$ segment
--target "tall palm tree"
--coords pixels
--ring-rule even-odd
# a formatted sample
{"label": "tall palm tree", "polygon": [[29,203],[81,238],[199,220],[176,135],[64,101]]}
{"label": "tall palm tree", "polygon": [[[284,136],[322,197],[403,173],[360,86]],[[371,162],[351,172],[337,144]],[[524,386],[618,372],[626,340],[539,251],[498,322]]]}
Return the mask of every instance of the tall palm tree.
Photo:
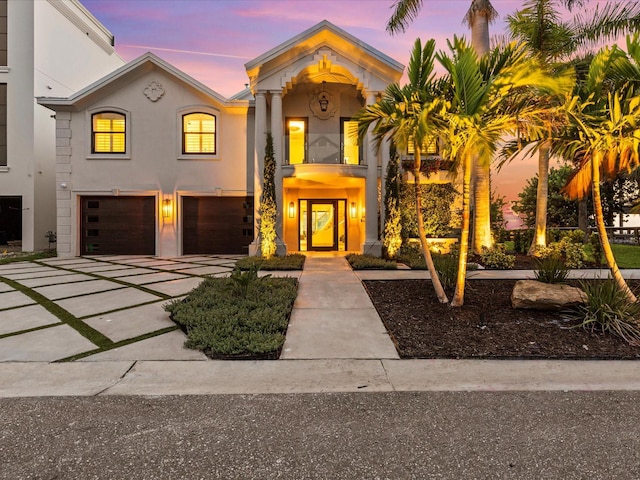
{"label": "tall palm tree", "polygon": [[[493,243],[490,214],[491,206],[491,197],[490,174],[491,162],[482,162],[477,157],[473,161],[473,201],[474,207],[473,230],[473,251],[477,254],[481,253],[483,247],[491,247]],[[464,18],[465,23],[471,28],[472,45],[478,56],[482,56],[489,51],[490,46],[489,37],[489,24],[499,15],[488,0],[473,0]]]}
{"label": "tall palm tree", "polygon": [[431,143],[439,123],[437,112],[442,103],[437,94],[437,83],[433,72],[434,62],[435,40],[428,41],[423,48],[420,39],[416,39],[408,67],[409,83],[402,87],[397,82],[388,86],[381,100],[374,104],[366,107],[354,117],[358,124],[358,135],[362,141],[369,131],[372,135],[378,151],[383,141],[391,140],[400,151],[407,151],[408,143],[413,142],[414,152],[413,172],[415,179],[415,195],[419,235],[424,256],[437,297],[441,303],[447,303],[448,299],[440,281],[427,243],[423,217],[421,208],[422,204],[420,179],[421,175],[422,146]]}
{"label": "tall palm tree", "polygon": [[597,228],[604,255],[613,277],[630,302],[637,301],[620,272],[607,237],[600,195],[600,184],[603,179],[614,178],[621,172],[630,172],[640,167],[640,36],[627,37],[627,53],[616,46],[602,48],[591,63],[586,83],[578,87],[576,93],[566,105],[571,123],[564,136],[557,141],[559,153],[566,158],[580,158],[580,164],[565,188],[565,193],[574,198],[583,198],[591,189]]}
{"label": "tall palm tree", "polygon": [[[523,8],[507,18],[512,36],[526,43],[532,54],[538,56],[543,62],[551,67],[551,71],[562,68],[567,64],[559,63],[571,59],[579,47],[587,47],[635,29],[640,21],[640,4],[636,2],[608,2],[602,9],[598,8],[586,14],[579,14],[567,22],[562,20],[559,9],[561,3],[570,8],[585,6],[585,0],[529,0],[524,3]],[[550,154],[552,148],[551,139],[555,119],[551,112],[546,120],[548,134],[538,142],[537,148],[538,160],[538,182],[535,233],[528,253],[533,254],[535,250],[546,245],[548,178]],[[551,108],[558,105],[552,99],[549,104]]]}
{"label": "tall palm tree", "polygon": [[535,104],[512,101],[518,90],[535,87],[543,91],[558,91],[565,87],[567,78],[548,76],[537,60],[528,55],[524,47],[514,43],[504,47],[498,47],[479,58],[476,52],[461,39],[455,38],[450,45],[451,55],[441,52],[435,56],[447,71],[450,87],[446,96],[451,99],[444,114],[446,129],[443,156],[456,163],[463,176],[463,205],[459,263],[455,293],[451,305],[456,307],[463,305],[467,263],[470,220],[471,175],[474,158],[484,165],[491,163],[499,141],[503,136],[515,133],[520,122],[536,118],[541,112]]}
{"label": "tall palm tree", "polygon": [[[473,248],[474,252],[480,253],[482,246],[491,246],[493,242],[491,233],[490,210],[490,163],[482,163],[474,159],[473,183],[474,187],[473,201],[474,205],[474,231]],[[489,38],[489,24],[497,18],[498,14],[489,0],[471,0],[470,6],[464,17],[464,21],[471,29],[472,45],[479,57],[489,50],[490,45]],[[423,5],[423,0],[396,0],[393,5],[394,11],[387,25],[387,30],[392,34],[405,31],[407,27],[418,15]]]}

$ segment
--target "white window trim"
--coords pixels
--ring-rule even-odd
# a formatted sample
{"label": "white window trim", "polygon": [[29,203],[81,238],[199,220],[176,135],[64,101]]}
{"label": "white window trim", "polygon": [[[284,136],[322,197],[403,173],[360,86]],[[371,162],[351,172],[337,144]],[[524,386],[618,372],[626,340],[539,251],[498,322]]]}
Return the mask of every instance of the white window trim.
{"label": "white window trim", "polygon": [[[121,108],[112,106],[100,106],[86,111],[86,120],[85,137],[87,141],[85,143],[85,155],[87,160],[131,160],[132,130],[131,116],[130,112]],[[125,154],[115,153],[92,153],[93,131],[92,115],[102,112],[113,112],[121,114],[125,116]]]}
{"label": "white window trim", "polygon": [[[209,161],[220,160],[220,135],[221,113],[219,109],[204,105],[191,105],[193,106],[184,107],[178,110],[176,119],[177,127],[177,149],[176,156],[178,160],[205,161]],[[189,153],[183,153],[183,116],[192,113],[203,113],[215,116],[216,120],[215,143],[215,154]]]}

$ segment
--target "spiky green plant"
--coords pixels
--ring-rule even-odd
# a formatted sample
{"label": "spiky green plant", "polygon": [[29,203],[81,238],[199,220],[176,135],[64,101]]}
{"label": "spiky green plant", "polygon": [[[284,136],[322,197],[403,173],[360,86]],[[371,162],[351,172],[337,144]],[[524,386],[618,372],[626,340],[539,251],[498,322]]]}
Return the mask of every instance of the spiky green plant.
{"label": "spiky green plant", "polygon": [[610,333],[620,337],[632,345],[640,346],[640,302],[630,302],[625,291],[610,277],[607,280],[599,282],[582,282],[581,287],[587,295],[587,303],[577,308],[570,316],[581,321],[578,326],[592,332]]}

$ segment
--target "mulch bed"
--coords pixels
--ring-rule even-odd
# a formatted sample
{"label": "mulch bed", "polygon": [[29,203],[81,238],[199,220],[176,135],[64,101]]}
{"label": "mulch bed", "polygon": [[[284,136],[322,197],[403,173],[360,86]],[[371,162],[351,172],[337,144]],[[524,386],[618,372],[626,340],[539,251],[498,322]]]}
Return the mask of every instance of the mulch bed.
{"label": "mulch bed", "polygon": [[[578,322],[566,320],[559,312],[544,312],[511,308],[510,296],[516,280],[487,280],[469,279],[466,284],[464,307],[454,308],[438,302],[430,280],[409,280],[365,281],[365,287],[394,342],[401,358],[468,358],[579,359],[640,359],[640,347],[633,347],[617,337],[607,334],[592,333],[580,328],[570,328]],[[629,281],[630,287],[636,291],[640,285],[640,281]],[[453,292],[447,292],[451,300]]]}

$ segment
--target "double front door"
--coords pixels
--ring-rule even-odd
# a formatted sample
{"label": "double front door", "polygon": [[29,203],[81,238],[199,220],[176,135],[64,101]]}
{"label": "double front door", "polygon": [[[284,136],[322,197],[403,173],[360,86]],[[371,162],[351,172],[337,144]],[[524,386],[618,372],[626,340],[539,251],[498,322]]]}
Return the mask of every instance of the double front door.
{"label": "double front door", "polygon": [[310,199],[299,201],[300,213],[300,251],[345,251],[347,238],[346,219],[346,200],[338,199]]}

